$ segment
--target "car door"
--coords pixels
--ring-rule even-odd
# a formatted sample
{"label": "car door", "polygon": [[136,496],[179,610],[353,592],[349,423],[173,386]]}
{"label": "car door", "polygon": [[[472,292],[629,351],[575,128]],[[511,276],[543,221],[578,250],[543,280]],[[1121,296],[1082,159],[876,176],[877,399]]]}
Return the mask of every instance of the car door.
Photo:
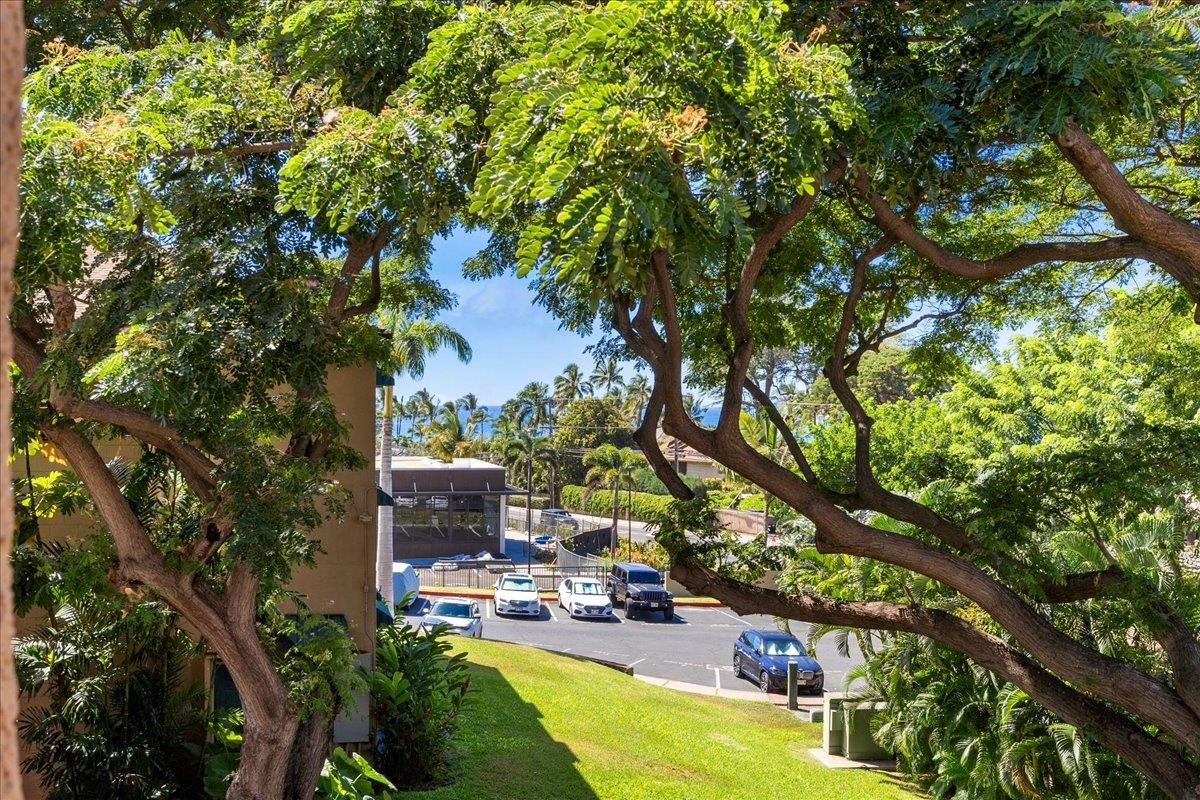
{"label": "car door", "polygon": [[564,593],[560,597],[560,605],[562,605],[569,609],[573,599],[573,587],[572,580],[569,578],[563,581],[563,585]]}
{"label": "car door", "polygon": [[755,674],[761,669],[762,641],[761,636],[754,632],[747,632],[747,639],[749,662],[752,666]]}

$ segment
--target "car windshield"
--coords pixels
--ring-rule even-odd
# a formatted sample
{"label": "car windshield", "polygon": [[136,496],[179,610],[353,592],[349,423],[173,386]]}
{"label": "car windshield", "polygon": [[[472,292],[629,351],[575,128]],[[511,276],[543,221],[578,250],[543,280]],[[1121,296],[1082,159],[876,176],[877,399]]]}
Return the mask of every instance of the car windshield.
{"label": "car windshield", "polygon": [[434,604],[429,613],[436,616],[462,618],[467,618],[471,617],[469,605],[464,603],[448,602],[443,602],[445,601]]}
{"label": "car windshield", "polygon": [[641,584],[659,584],[662,582],[659,573],[652,571],[630,571],[628,579],[628,583]]}
{"label": "car windshield", "polygon": [[501,584],[501,589],[505,590],[522,591],[527,591],[531,592],[536,590],[535,582],[530,578],[520,577],[522,578],[505,578]]}
{"label": "car windshield", "polygon": [[765,655],[782,656],[802,656],[806,655],[803,647],[796,639],[768,638],[763,640],[763,650]]}
{"label": "car windshield", "polygon": [[603,587],[597,582],[581,582],[575,583],[572,590],[573,594],[582,595],[600,595],[605,593]]}

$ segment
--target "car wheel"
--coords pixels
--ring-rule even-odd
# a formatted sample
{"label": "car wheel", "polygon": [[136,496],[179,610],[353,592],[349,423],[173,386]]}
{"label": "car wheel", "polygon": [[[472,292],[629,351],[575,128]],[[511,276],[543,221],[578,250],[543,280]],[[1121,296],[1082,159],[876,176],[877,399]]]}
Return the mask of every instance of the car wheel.
{"label": "car wheel", "polygon": [[630,604],[626,601],[624,608],[624,615],[626,619],[632,619],[635,612],[635,608]]}
{"label": "car wheel", "polygon": [[769,693],[770,687],[769,674],[764,670],[760,672],[759,681],[759,689],[764,693]]}
{"label": "car wheel", "polygon": [[733,660],[733,670],[735,674],[735,678],[742,678],[743,673],[740,654],[735,653]]}
{"label": "car wheel", "polygon": [[669,607],[663,611],[664,621],[672,621],[674,614],[674,609]]}

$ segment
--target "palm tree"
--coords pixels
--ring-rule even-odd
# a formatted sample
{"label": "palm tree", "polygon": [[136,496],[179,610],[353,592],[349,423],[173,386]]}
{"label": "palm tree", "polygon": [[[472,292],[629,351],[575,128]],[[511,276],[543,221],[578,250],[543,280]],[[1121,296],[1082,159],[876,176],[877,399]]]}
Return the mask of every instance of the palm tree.
{"label": "palm tree", "polygon": [[475,434],[475,426],[469,422],[464,422],[459,406],[453,401],[446,401],[439,409],[435,419],[431,424],[431,431],[428,441],[430,452],[436,457],[448,462],[457,457],[467,457],[473,455],[478,449],[480,443]]}
{"label": "palm tree", "polygon": [[684,407],[691,419],[699,425],[702,421],[707,410],[702,396],[697,396],[690,393],[685,393],[682,398]]}
{"label": "palm tree", "polygon": [[585,378],[578,364],[570,363],[564,368],[563,373],[554,379],[554,401],[559,411],[572,400],[591,394],[593,390],[592,383]]}
{"label": "palm tree", "polygon": [[641,373],[636,373],[627,385],[625,399],[626,410],[635,426],[640,425],[646,406],[649,401],[651,393],[651,386],[647,377]]}
{"label": "palm tree", "polygon": [[617,358],[610,355],[606,361],[597,363],[591,375],[591,382],[596,391],[608,396],[619,395],[625,384]]}
{"label": "palm tree", "polygon": [[[405,372],[415,379],[424,374],[428,354],[443,348],[450,348],[464,362],[469,361],[472,355],[471,348],[464,337],[448,325],[425,319],[413,320],[404,315],[382,310],[376,316],[376,322],[391,334],[393,346],[389,365],[393,372]],[[394,605],[393,580],[393,508],[388,504],[379,507],[377,522],[377,586],[390,611]],[[393,402],[393,386],[384,386],[380,442],[379,489],[389,497],[392,493],[392,438],[396,408]],[[425,407],[414,398],[400,405],[405,417],[411,412],[415,423],[417,413]],[[417,394],[424,393],[423,402],[427,402],[431,413],[435,400],[425,389]]]}
{"label": "palm tree", "polygon": [[[414,422],[414,429],[427,427],[432,424],[439,404],[437,398],[429,390],[422,388],[411,397],[415,413]],[[416,425],[419,419],[420,425]]]}
{"label": "palm tree", "polygon": [[516,395],[514,407],[516,419],[519,425],[535,431],[545,425],[553,423],[553,413],[554,403],[548,387],[545,383],[535,381],[528,384]]}
{"label": "palm tree", "polygon": [[642,462],[642,456],[627,448],[619,448],[606,443],[585,454],[582,463],[589,468],[585,478],[585,483],[589,489],[605,486],[613,489],[613,519],[610,552],[615,552],[617,545],[617,532],[619,520],[619,494],[622,487],[632,485],[633,472]]}
{"label": "palm tree", "polygon": [[466,423],[477,428],[484,422],[489,419],[490,415],[487,409],[479,405],[477,397],[474,393],[469,392],[459,399],[457,403],[460,410],[466,412]]}

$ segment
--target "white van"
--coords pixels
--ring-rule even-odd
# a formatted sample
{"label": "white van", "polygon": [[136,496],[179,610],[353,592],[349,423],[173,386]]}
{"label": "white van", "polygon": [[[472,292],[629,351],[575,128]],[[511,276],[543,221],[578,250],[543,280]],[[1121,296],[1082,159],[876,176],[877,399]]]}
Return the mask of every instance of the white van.
{"label": "white van", "polygon": [[406,595],[411,594],[409,606],[418,598],[420,586],[419,577],[411,564],[404,562],[393,562],[393,596],[395,603],[399,604]]}

